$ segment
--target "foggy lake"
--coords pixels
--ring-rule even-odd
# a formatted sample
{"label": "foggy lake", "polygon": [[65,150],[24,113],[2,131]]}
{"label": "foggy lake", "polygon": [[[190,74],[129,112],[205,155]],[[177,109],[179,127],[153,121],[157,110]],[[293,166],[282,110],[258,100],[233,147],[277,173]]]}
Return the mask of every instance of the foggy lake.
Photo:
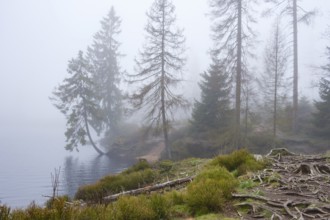
{"label": "foggy lake", "polygon": [[54,169],[61,167],[60,185],[59,194],[61,195],[66,194],[72,197],[79,186],[94,182],[103,176],[112,173],[117,173],[130,165],[128,162],[112,159],[107,156],[99,156],[93,149],[88,146],[80,148],[80,152],[69,152],[64,149],[64,139],[63,130],[49,127],[46,124],[42,125],[31,124],[31,126],[17,125],[7,125],[7,129],[0,129],[3,131],[0,136],[1,143],[0,152],[0,204],[6,204],[14,208],[26,207],[33,201],[42,206],[47,198],[43,196],[51,195],[52,191],[51,184],[51,173],[54,173]]}

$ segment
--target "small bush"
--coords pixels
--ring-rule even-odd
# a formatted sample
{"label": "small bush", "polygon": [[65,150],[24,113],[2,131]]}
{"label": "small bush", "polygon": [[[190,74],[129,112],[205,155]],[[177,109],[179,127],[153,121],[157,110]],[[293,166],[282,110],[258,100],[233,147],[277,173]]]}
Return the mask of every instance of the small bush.
{"label": "small bush", "polygon": [[109,220],[114,219],[109,215],[108,217],[106,214],[106,206],[102,205],[93,205],[95,206],[86,207],[75,210],[74,216],[71,217],[70,220],[102,220],[106,219]]}
{"label": "small bush", "polygon": [[25,211],[26,217],[26,219],[41,220],[42,220],[55,219],[53,218],[57,215],[56,214],[55,212],[52,212],[47,209],[45,209],[35,204],[35,202],[32,202]]}
{"label": "small bush", "polygon": [[145,196],[140,196],[138,197],[122,197],[115,203],[114,204],[112,209],[113,219],[120,220],[132,220],[130,219],[139,220],[150,220],[157,219],[156,214],[153,210]]}
{"label": "small bush", "polygon": [[209,212],[218,211],[222,209],[224,203],[230,199],[232,193],[238,185],[238,181],[229,173],[227,169],[220,167],[215,167],[204,171],[196,177],[196,179],[188,186],[187,193],[187,202],[193,213],[198,214],[204,214]]}
{"label": "small bush", "polygon": [[169,201],[162,195],[156,194],[154,194],[149,197],[150,205],[156,216],[156,219],[167,219],[169,216],[169,210],[171,205]]}
{"label": "small bush", "polygon": [[166,173],[171,172],[169,171],[173,168],[174,164],[172,161],[168,160],[164,160],[160,162],[159,162],[158,166],[160,171],[160,173]]}
{"label": "small bush", "polygon": [[9,207],[0,205],[0,220],[9,220],[10,212],[11,209]]}
{"label": "small bush", "polygon": [[249,171],[254,171],[262,169],[264,167],[264,163],[262,162],[257,161],[247,150],[242,149],[242,150],[235,151],[232,153],[228,155],[221,155],[212,160],[210,164],[212,166],[223,166],[231,172],[236,171],[234,175],[240,176],[244,174]]}
{"label": "small bush", "polygon": [[138,162],[129,168],[124,171],[123,170],[123,174],[129,174],[134,172],[141,171],[148,169],[151,169],[152,168],[150,164],[145,160],[139,160],[139,162]]}
{"label": "small bush", "polygon": [[185,198],[183,193],[182,192],[174,191],[176,190],[172,191],[171,191],[165,194],[164,195],[167,200],[168,200],[171,205],[183,205],[185,202]]}

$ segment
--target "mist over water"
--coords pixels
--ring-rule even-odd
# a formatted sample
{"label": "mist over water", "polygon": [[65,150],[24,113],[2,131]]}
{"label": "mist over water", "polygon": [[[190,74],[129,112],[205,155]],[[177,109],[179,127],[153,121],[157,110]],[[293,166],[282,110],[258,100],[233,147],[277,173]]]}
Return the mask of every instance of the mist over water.
{"label": "mist over water", "polygon": [[112,159],[107,156],[99,156],[90,146],[82,147],[79,152],[69,152],[64,150],[64,141],[63,128],[53,129],[46,126],[36,126],[13,125],[7,124],[7,129],[3,129],[4,123],[1,128],[0,141],[0,204],[6,204],[14,208],[27,207],[33,200],[38,204],[43,205],[47,198],[43,196],[51,195],[52,191],[51,180],[51,173],[54,173],[54,169],[61,167],[59,195],[67,194],[72,197],[79,186],[93,182],[106,175],[112,173],[117,173],[131,164],[128,162]]}

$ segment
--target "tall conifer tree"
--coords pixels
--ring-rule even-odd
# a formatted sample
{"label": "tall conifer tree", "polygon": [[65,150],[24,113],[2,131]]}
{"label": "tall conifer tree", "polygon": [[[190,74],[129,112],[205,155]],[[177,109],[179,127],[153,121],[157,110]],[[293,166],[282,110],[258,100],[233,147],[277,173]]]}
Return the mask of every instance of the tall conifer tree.
{"label": "tall conifer tree", "polygon": [[94,148],[99,154],[104,154],[96,145],[93,140],[91,135],[90,128],[91,124],[98,132],[101,126],[98,126],[100,121],[100,111],[98,103],[99,101],[95,92],[94,91],[94,84],[90,73],[91,66],[88,61],[84,56],[83,52],[79,51],[77,58],[70,60],[68,66],[69,77],[64,79],[62,84],[56,88],[53,93],[54,97],[52,98],[56,107],[66,116],[67,122],[67,129],[65,133],[67,142],[66,149],[71,151],[78,148],[78,144],[86,145],[86,135]]}
{"label": "tall conifer tree", "polygon": [[117,16],[113,7],[112,7],[107,15],[101,22],[101,30],[94,35],[94,41],[92,45],[88,50],[88,55],[92,65],[93,79],[95,83],[95,90],[100,99],[100,109],[102,110],[103,124],[102,124],[106,129],[107,135],[115,136],[118,131],[119,123],[122,117],[122,94],[119,87],[120,83],[120,77],[122,73],[120,69],[119,60],[120,55],[119,48],[120,44],[117,39],[120,32],[121,19]]}
{"label": "tall conifer tree", "polygon": [[130,82],[139,86],[138,90],[131,96],[133,104],[136,109],[145,108],[145,118],[150,125],[162,131],[167,152],[168,157],[171,158],[171,151],[169,143],[169,137],[170,121],[172,118],[174,109],[178,107],[185,107],[187,102],[182,95],[175,94],[174,89],[182,80],[180,76],[185,63],[185,59],[183,55],[185,49],[184,45],[185,41],[182,30],[175,27],[176,18],[175,14],[175,7],[171,0],[155,0],[147,14],[148,22],[145,29],[146,33],[146,42],[142,52],[137,60],[137,73],[131,76]]}
{"label": "tall conifer tree", "polygon": [[231,112],[232,112],[230,105],[230,97],[231,89],[230,78],[225,70],[225,68],[221,66],[220,62],[213,58],[213,62],[210,66],[209,71],[202,73],[202,80],[199,85],[201,90],[201,100],[195,102],[192,114],[192,126],[194,131],[202,132],[210,130],[214,130],[222,132],[226,130],[230,125]]}

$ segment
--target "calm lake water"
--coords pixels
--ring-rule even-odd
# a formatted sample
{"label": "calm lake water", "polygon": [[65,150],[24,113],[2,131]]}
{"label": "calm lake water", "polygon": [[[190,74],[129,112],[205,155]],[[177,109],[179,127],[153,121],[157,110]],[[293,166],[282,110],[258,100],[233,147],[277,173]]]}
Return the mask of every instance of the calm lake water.
{"label": "calm lake water", "polygon": [[6,204],[14,208],[20,208],[25,207],[33,201],[42,206],[47,199],[43,195],[51,195],[52,191],[51,184],[51,173],[54,173],[55,168],[61,168],[59,194],[66,194],[73,196],[79,186],[94,182],[98,179],[108,174],[118,173],[129,166],[132,162],[123,161],[116,159],[112,159],[106,156],[100,156],[89,146],[81,147],[79,152],[69,152],[64,149],[64,140],[63,129],[53,128],[41,124],[33,126],[7,126],[5,130],[0,128],[0,204]]}

